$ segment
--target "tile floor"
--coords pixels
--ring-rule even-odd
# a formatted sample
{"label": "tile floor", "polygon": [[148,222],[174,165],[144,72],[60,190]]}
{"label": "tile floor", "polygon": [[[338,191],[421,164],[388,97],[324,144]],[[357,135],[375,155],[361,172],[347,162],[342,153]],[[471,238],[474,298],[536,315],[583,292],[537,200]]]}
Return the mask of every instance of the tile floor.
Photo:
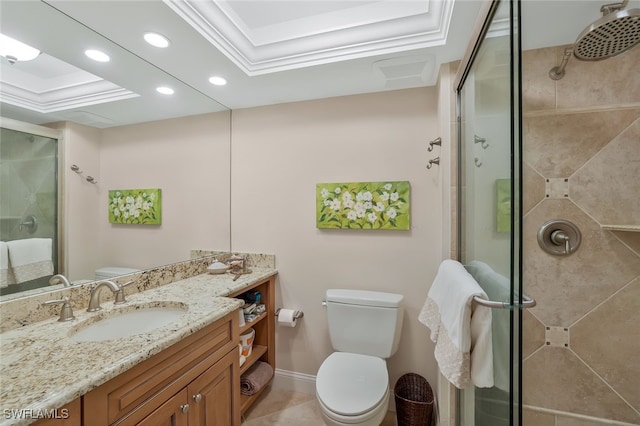
{"label": "tile floor", "polygon": [[[315,395],[300,393],[269,387],[250,409],[244,414],[242,426],[268,426],[272,425],[285,426],[324,426],[316,400]],[[396,420],[394,412],[389,412],[380,426],[396,426]]]}

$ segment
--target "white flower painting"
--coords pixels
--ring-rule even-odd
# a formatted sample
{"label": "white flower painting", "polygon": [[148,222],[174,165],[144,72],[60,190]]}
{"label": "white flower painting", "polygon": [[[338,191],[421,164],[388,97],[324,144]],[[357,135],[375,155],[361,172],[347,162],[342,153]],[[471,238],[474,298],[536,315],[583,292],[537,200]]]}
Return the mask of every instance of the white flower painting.
{"label": "white flower painting", "polygon": [[109,222],[116,224],[134,224],[157,225],[161,224],[161,189],[154,189],[113,190],[109,190]]}
{"label": "white flower painting", "polygon": [[410,190],[410,185],[408,181],[394,181],[390,182],[322,183],[316,185],[316,223],[318,228],[406,230],[410,229],[410,206],[409,202]]}

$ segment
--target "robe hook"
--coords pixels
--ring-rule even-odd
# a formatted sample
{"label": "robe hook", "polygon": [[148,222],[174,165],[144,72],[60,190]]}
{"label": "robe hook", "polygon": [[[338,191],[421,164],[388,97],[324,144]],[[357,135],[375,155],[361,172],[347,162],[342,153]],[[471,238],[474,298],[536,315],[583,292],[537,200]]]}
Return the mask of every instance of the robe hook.
{"label": "robe hook", "polygon": [[428,152],[429,150],[429,152],[433,151],[435,145],[441,146],[442,141],[441,137],[439,137],[429,142]]}
{"label": "robe hook", "polygon": [[441,158],[437,157],[433,159],[430,159],[428,164],[426,166],[427,169],[431,169],[432,168],[434,164],[439,165],[440,159]]}

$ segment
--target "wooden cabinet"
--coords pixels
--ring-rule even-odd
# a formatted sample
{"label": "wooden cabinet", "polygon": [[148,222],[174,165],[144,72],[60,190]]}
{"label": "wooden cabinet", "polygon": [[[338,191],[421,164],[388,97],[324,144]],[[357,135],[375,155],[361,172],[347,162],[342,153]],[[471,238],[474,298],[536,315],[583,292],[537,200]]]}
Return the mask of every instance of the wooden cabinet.
{"label": "wooden cabinet", "polygon": [[[250,328],[254,329],[256,333],[252,353],[244,364],[240,367],[240,375],[246,372],[258,360],[269,363],[275,371],[276,366],[275,359],[276,355],[275,340],[275,328],[276,324],[275,307],[275,276],[268,279],[231,295],[231,297],[236,297],[250,290],[256,290],[260,292],[262,297],[261,302],[265,304],[266,310],[262,315],[251,322],[247,322],[244,326],[240,327],[239,334],[243,333]],[[260,391],[253,395],[249,396],[241,395],[241,413],[244,414],[268,386],[264,386]]]}
{"label": "wooden cabinet", "polygon": [[146,417],[137,423],[138,426],[188,426],[188,419],[187,415],[188,407],[185,403],[188,393],[186,389],[185,389],[172,397]]}
{"label": "wooden cabinet", "polygon": [[239,359],[238,350],[233,350],[222,360],[210,368],[190,384],[187,388],[189,400],[189,426],[226,425],[239,424],[239,406],[239,394],[235,395],[234,389],[239,387],[238,363]]}
{"label": "wooden cabinet", "polygon": [[240,420],[234,415],[239,411],[235,406],[238,400],[234,396],[234,379],[236,379],[238,363],[238,357],[236,351],[231,351],[223,359],[216,363],[187,386],[141,420],[137,421],[134,416],[128,417],[117,424],[134,424],[138,426],[196,426],[219,425],[240,425]]}
{"label": "wooden cabinet", "polygon": [[[204,412],[203,416],[211,415],[230,419],[225,424],[240,425],[240,413],[235,404],[239,401],[239,367],[237,342],[239,338],[237,313],[233,312],[209,326],[195,333],[83,396],[83,425],[106,426],[151,425],[175,422],[191,426],[198,426],[196,420],[203,417],[194,415],[191,411]],[[224,410],[221,402],[210,396],[215,395],[224,399]],[[192,396],[201,394],[200,402],[196,402]]]}

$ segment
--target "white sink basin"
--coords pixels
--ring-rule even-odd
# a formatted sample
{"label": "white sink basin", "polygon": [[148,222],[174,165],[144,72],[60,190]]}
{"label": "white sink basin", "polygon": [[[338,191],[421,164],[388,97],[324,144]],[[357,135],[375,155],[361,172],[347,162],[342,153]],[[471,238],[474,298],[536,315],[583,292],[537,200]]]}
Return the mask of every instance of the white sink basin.
{"label": "white sink basin", "polygon": [[100,317],[87,320],[72,329],[70,333],[70,338],[77,342],[104,341],[127,337],[149,332],[178,320],[187,312],[187,305],[180,303],[172,303],[161,306],[146,306],[142,305],[125,307],[118,310],[106,312]]}

